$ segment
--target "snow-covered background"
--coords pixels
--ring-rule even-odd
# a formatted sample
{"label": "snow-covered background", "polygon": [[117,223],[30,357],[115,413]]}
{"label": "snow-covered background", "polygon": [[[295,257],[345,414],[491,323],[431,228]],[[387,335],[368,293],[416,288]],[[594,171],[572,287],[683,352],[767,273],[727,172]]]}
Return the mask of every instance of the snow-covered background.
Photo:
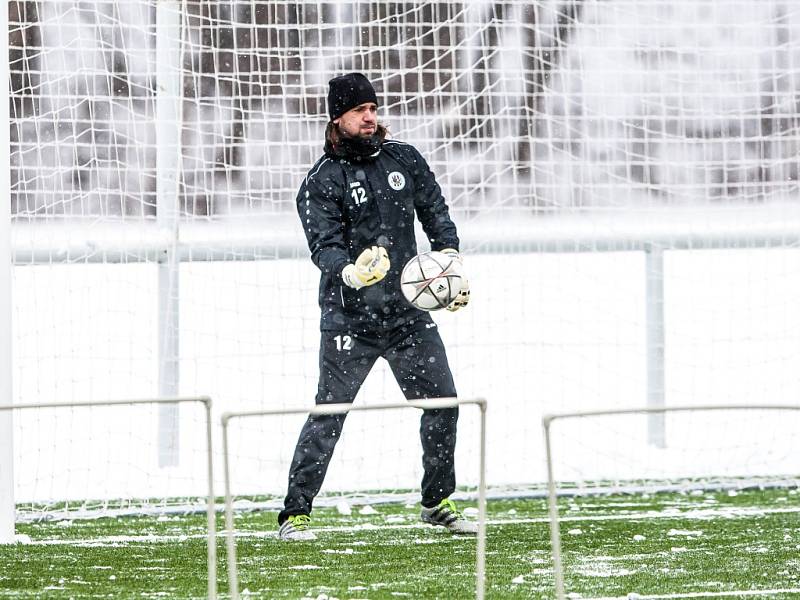
{"label": "snow-covered background", "polygon": [[[634,0],[481,0],[414,3],[343,1],[290,2],[250,1],[176,3],[181,9],[182,43],[175,45],[182,71],[164,71],[164,79],[174,74],[181,97],[181,206],[186,216],[281,213],[290,210],[298,180],[322,149],[327,81],[334,74],[360,69],[375,82],[383,118],[397,137],[417,144],[430,159],[455,209],[467,212],[522,206],[539,212],[658,203],[667,205],[784,199],[797,193],[799,137],[800,8],[794,0],[652,0],[644,3]],[[141,219],[156,213],[156,78],[157,2],[134,0],[49,0],[40,4],[11,2],[12,148],[12,204],[19,220],[61,217]]]}
{"label": "snow-covered background", "polygon": [[[383,117],[397,137],[418,144],[437,174],[463,238],[474,298],[468,310],[437,316],[461,395],[489,399],[489,483],[530,486],[544,479],[540,418],[543,413],[646,403],[645,241],[681,240],[685,249],[665,252],[665,397],[672,404],[796,402],[800,388],[800,259],[795,225],[800,221],[800,7],[794,0],[502,1],[406,3],[349,1],[182,3],[180,209],[182,242],[199,251],[180,267],[180,394],[212,396],[216,429],[221,411],[310,406],[315,392],[319,336],[315,269],[308,259],[293,208],[297,184],[321,150],[326,83],[332,74],[361,69],[376,82]],[[158,275],[154,255],[165,237],[156,224],[156,2],[47,0],[40,4],[11,2],[13,289],[14,402],[155,397],[158,378]],[[15,415],[16,494],[19,499],[203,494],[203,414],[183,405],[179,467],[158,468],[157,410],[29,411]],[[590,425],[569,436],[563,475],[568,478],[798,473],[792,415],[698,418],[690,425],[667,419],[668,451],[646,446],[644,420],[631,427]],[[329,489],[415,488],[421,474],[415,412],[350,416],[328,480]],[[280,494],[302,417],[241,422],[233,432],[235,492]],[[476,482],[476,414],[463,409],[458,476],[463,483]],[[388,370],[379,365],[364,386],[359,403],[401,399]],[[225,261],[202,261],[209,243],[231,245]],[[679,453],[699,440],[710,447]]]}

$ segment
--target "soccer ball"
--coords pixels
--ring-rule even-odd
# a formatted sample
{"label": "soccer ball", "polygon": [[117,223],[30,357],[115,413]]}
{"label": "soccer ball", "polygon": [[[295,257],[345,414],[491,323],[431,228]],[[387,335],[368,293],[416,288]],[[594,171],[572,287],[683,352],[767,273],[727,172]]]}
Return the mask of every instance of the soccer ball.
{"label": "soccer ball", "polygon": [[461,290],[461,274],[459,262],[446,254],[436,251],[428,251],[415,256],[406,263],[401,274],[401,289],[405,297],[413,306],[424,311],[435,311],[446,307],[454,300]]}

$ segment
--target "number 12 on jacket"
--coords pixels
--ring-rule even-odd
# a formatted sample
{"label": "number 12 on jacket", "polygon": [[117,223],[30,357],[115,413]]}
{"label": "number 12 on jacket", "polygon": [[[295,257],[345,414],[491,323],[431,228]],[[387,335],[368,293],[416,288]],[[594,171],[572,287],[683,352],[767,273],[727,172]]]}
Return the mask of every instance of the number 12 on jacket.
{"label": "number 12 on jacket", "polygon": [[347,350],[351,350],[353,346],[352,340],[351,336],[347,335],[336,335],[334,338],[336,345],[337,351]]}
{"label": "number 12 on jacket", "polygon": [[351,195],[353,198],[354,202],[357,206],[366,202],[367,200],[365,188],[359,187],[351,190]]}

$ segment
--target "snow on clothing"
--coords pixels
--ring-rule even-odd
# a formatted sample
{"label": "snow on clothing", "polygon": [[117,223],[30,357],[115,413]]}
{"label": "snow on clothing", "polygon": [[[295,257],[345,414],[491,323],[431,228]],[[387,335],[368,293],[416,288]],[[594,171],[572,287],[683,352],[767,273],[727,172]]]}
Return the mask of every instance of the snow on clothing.
{"label": "snow on clothing", "polygon": [[[320,377],[316,403],[352,403],[361,385],[380,355],[386,359],[395,378],[407,399],[446,397],[456,397],[456,391],[443,344],[435,325],[418,322],[402,326],[386,334],[354,333],[349,341],[336,340],[336,332],[321,332],[320,355]],[[336,444],[339,440],[346,414],[309,416],[300,433],[290,469],[287,495],[277,521],[282,524],[290,515],[311,514],[313,500],[320,490]],[[423,411],[420,423],[420,438],[423,450],[421,491],[422,505],[431,508],[454,492],[456,483],[454,460],[458,413],[458,408]],[[370,452],[380,452],[380,449],[364,449]],[[396,468],[388,463],[385,468]],[[369,480],[363,482],[369,488]]]}
{"label": "snow on clothing", "polygon": [[[414,224],[415,213],[434,250],[458,247],[459,240],[440,189],[425,160],[414,147],[401,142],[386,141],[376,147],[379,152],[357,160],[326,146],[326,155],[313,166],[302,185],[296,201],[313,260],[321,272],[319,299],[321,310],[320,375],[315,403],[351,403],[378,357],[385,357],[406,399],[456,397],[456,391],[442,340],[430,316],[408,304],[400,289],[400,273],[404,264],[417,253]],[[282,524],[290,515],[309,514],[322,484],[345,419],[344,414],[309,416],[300,433],[290,469],[288,491],[278,521]],[[422,411],[420,434],[423,452],[422,505],[432,507],[453,493],[456,483],[454,461],[458,408]],[[387,248],[392,267],[382,282],[357,290],[350,289],[340,278],[343,266],[354,261],[362,250],[375,244]]]}
{"label": "snow on clothing", "polygon": [[[383,143],[376,157],[359,160],[350,160],[326,154],[310,170],[297,195],[297,208],[314,262],[321,271],[319,291],[322,330],[357,330],[390,329],[416,319],[431,322],[429,315],[415,308],[406,301],[400,289],[400,272],[407,261],[417,254],[414,224],[415,212],[434,250],[449,248],[458,249],[459,239],[440,188],[423,157],[412,145],[390,140]],[[392,268],[382,282],[360,290],[354,290],[342,283],[341,272],[344,266],[353,262],[364,249],[374,244],[387,248]]]}

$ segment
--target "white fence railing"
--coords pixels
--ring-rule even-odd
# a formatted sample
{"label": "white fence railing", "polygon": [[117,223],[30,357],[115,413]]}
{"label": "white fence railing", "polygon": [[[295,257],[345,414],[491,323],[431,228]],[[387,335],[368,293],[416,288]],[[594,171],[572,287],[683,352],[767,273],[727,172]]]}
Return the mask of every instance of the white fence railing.
{"label": "white fence railing", "polygon": [[[679,208],[624,212],[619,209],[571,216],[535,217],[530,214],[487,214],[457,219],[464,254],[643,252],[646,259],[641,278],[645,293],[647,406],[658,407],[665,405],[665,371],[664,254],[671,251],[713,249],[780,248],[800,247],[800,207],[786,203],[760,207],[739,207],[703,211]],[[309,253],[295,215],[282,215],[263,219],[230,219],[222,222],[126,224],[96,226],[76,224],[18,224],[12,231],[13,260],[17,266],[62,263],[115,263],[154,262],[159,265],[158,308],[159,331],[163,331],[158,343],[159,387],[174,392],[181,388],[176,358],[180,342],[177,323],[180,300],[178,265],[182,262],[271,260],[302,257]],[[173,464],[177,459],[177,416],[173,408],[165,409],[159,424],[162,464]],[[663,415],[653,413],[648,426],[650,442],[657,446],[665,445]]]}
{"label": "white fence railing", "polygon": [[663,417],[667,414],[699,411],[800,411],[800,404],[778,404],[746,405],[725,404],[721,405],[708,405],[630,408],[622,409],[602,409],[571,413],[549,414],[541,418],[544,432],[545,454],[547,474],[548,504],[556,599],[565,600],[566,594],[559,519],[558,498],[558,478],[554,471],[554,460],[552,438],[552,425],[557,421],[641,414]]}
{"label": "white fence railing", "polygon": [[310,410],[302,409],[281,409],[224,413],[221,417],[224,473],[225,485],[225,514],[228,566],[229,593],[232,600],[238,600],[239,596],[235,536],[233,516],[233,499],[231,487],[231,469],[228,440],[228,432],[230,420],[237,419],[308,413],[314,415],[345,414],[354,411],[370,411],[414,408],[421,409],[435,409],[450,408],[465,405],[476,405],[480,410],[478,508],[478,529],[476,551],[476,600],[482,600],[485,596],[486,507],[486,417],[487,403],[485,399],[469,399],[443,398],[397,403],[388,403],[360,406],[349,404],[337,404],[317,405]]}
{"label": "white fence railing", "polygon": [[[183,403],[200,403],[204,406],[206,454],[206,468],[207,486],[206,490],[207,542],[208,599],[216,599],[216,534],[212,431],[211,420],[211,399],[207,397],[176,397],[164,398],[70,402],[59,403],[55,402],[35,403],[14,405],[10,404],[0,404],[0,416],[10,415],[14,411],[37,409],[64,409],[80,407],[112,407],[142,405],[173,406]],[[13,477],[0,477],[0,498],[5,498],[7,503],[10,501],[11,510],[0,514],[0,543],[12,543],[14,539],[14,510]],[[0,474],[3,474],[2,467],[13,466],[13,453],[9,462],[0,462]]]}

